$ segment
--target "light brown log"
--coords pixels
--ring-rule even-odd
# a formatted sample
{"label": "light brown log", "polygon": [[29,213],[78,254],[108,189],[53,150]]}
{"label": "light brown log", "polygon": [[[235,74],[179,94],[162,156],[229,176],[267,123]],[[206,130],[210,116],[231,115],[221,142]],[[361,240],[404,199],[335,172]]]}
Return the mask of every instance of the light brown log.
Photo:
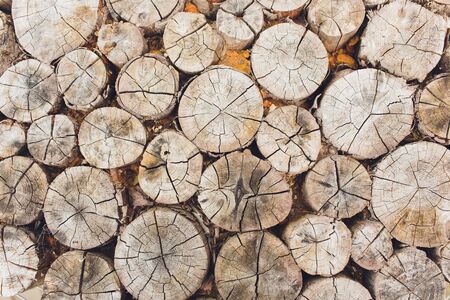
{"label": "light brown log", "polygon": [[131,164],[137,160],[144,150],[147,138],[145,129],[141,122],[135,117],[123,110],[112,107],[98,108],[92,112],[85,118],[80,127],[78,138],[81,153],[90,164],[96,167],[104,169],[109,169],[116,168]]}
{"label": "light brown log", "polygon": [[77,142],[75,130],[75,126],[71,119],[65,115],[58,114],[40,118],[32,123],[27,132],[27,144],[29,152],[37,161],[50,166],[63,167],[67,166],[76,156]]}
{"label": "light brown log", "polygon": [[294,15],[299,14],[308,3],[308,0],[257,0],[260,4],[264,6],[269,11],[283,15],[296,16]]}
{"label": "light brown log", "polygon": [[237,231],[241,232],[265,229],[276,225],[283,221],[288,215],[292,205],[292,192],[283,175],[270,166],[267,162],[259,159],[247,150],[243,152],[234,152],[224,156],[206,168],[200,181],[198,200],[204,213],[214,224],[229,231]]}
{"label": "light brown log", "polygon": [[99,0],[72,0],[52,1],[30,0],[14,0],[12,7],[12,15],[18,40],[21,46],[34,57],[43,62],[50,63],[65,54],[80,46],[85,45],[92,34],[93,34],[100,20],[99,15]]}
{"label": "light brown log", "polygon": [[6,12],[10,12],[11,8],[11,4],[12,0],[0,0],[0,10],[2,10]]}
{"label": "light brown log", "polygon": [[120,282],[113,268],[112,260],[103,255],[76,250],[67,252],[57,258],[52,264],[47,272],[44,281],[43,292],[43,300],[65,300],[74,299],[97,300],[121,300]]}
{"label": "light brown log", "polygon": [[298,102],[306,98],[316,91],[328,73],[328,57],[326,49],[317,35],[302,26],[292,23],[281,23],[262,31],[252,48],[251,61],[251,65],[254,75],[261,86],[269,91],[274,97],[294,102]]}
{"label": "light brown log", "polygon": [[27,289],[35,282],[39,264],[39,260],[35,244],[31,235],[26,231],[20,228],[8,225],[0,225],[0,296],[5,297],[14,296]]}
{"label": "light brown log", "polygon": [[449,283],[450,281],[450,242],[448,242],[443,246],[435,248],[434,254],[434,258],[436,263],[439,267],[445,278]]}
{"label": "light brown log", "polygon": [[176,99],[179,87],[179,74],[167,61],[164,57],[157,55],[146,54],[129,61],[122,69],[118,76],[116,83],[116,90],[118,97],[118,102],[120,106],[134,115],[139,118],[148,119],[160,119],[165,117],[171,113],[176,103]]}
{"label": "light brown log", "polygon": [[442,245],[448,241],[450,224],[450,201],[448,197],[450,188],[450,151],[439,144],[427,142],[416,142],[398,148],[385,157],[377,166],[373,177],[372,204],[373,210],[378,218],[397,240],[409,245],[423,247],[434,247]]}
{"label": "light brown log", "polygon": [[18,123],[10,119],[7,119],[0,122],[0,159],[2,159],[18,154],[26,143],[26,134],[24,128]]}
{"label": "light brown log", "polygon": [[317,159],[321,145],[321,138],[320,129],[315,119],[307,110],[293,105],[277,107],[267,115],[258,131],[256,138],[258,148],[275,169],[282,172],[293,174],[298,174],[306,171],[314,165]]}
{"label": "light brown log", "polygon": [[226,240],[219,252],[215,267],[215,279],[220,295],[225,299],[295,299],[300,293],[302,285],[302,276],[301,271],[295,262],[288,249],[280,239],[268,232],[251,232],[232,236]]}
{"label": "light brown log", "polygon": [[321,100],[316,115],[322,127],[322,132],[325,138],[335,147],[339,150],[346,152],[359,159],[372,159],[392,150],[410,133],[414,118],[413,98],[416,87],[408,85],[405,80],[376,69],[362,69],[347,74],[333,82],[327,87]]}
{"label": "light brown log", "polygon": [[122,283],[135,299],[159,299],[186,299],[193,295],[200,286],[208,271],[209,253],[204,234],[193,218],[167,208],[157,207],[146,211],[127,226],[119,238],[115,251],[114,265]]}
{"label": "light brown log", "polygon": [[90,249],[104,244],[110,240],[117,232],[119,223],[119,204],[115,189],[109,175],[104,171],[90,167],[84,166],[66,168],[64,172],[57,176],[51,184],[44,205],[44,215],[47,225],[53,236],[63,244],[76,249]]}
{"label": "light brown log", "polygon": [[243,148],[250,144],[258,130],[263,113],[263,100],[259,90],[252,79],[247,75],[225,66],[216,66],[203,73],[190,82],[180,100],[178,115],[181,128],[186,137],[199,147],[201,151],[212,153],[224,153]]}
{"label": "light brown log", "polygon": [[47,176],[38,164],[28,157],[18,156],[13,156],[0,162],[0,222],[3,223],[18,225],[26,225],[36,220],[42,208],[48,187]]}
{"label": "light brown log", "polygon": [[344,223],[340,221],[334,220],[330,217],[307,214],[289,223],[285,228],[282,235],[299,267],[308,274],[329,277],[342,271],[349,261],[352,241],[351,240],[351,233]]}
{"label": "light brown log", "polygon": [[372,18],[369,22],[362,36],[359,55],[360,59],[374,66],[380,66],[395,75],[401,76],[407,80],[414,80],[423,81],[429,72],[436,66],[440,59],[443,52],[447,28],[446,22],[443,17],[435,14],[419,5],[406,0],[394,1],[382,7]]}
{"label": "light brown log", "polygon": [[333,155],[320,160],[307,174],[302,186],[303,198],[313,210],[321,214],[337,219],[350,218],[363,210],[370,203],[371,195],[372,181],[369,174],[363,165],[356,160],[348,156],[338,155]]}
{"label": "light brown log", "polygon": [[[22,53],[20,48],[16,40],[13,26],[11,16],[8,15],[0,11],[0,76],[7,69],[8,69],[15,60],[19,58]],[[5,10],[8,4],[4,0],[0,0],[0,9]],[[11,3],[9,1],[9,8]]]}
{"label": "light brown log", "polygon": [[305,286],[299,299],[302,300],[373,300],[368,290],[358,282],[343,275],[339,275],[329,278],[314,278],[306,282]]}

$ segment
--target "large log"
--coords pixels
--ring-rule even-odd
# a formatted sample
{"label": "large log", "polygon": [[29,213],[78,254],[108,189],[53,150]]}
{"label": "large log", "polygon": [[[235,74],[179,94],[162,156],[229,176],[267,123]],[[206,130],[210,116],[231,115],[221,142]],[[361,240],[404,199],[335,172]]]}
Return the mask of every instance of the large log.
{"label": "large log", "polygon": [[304,7],[308,4],[309,0],[257,0],[258,2],[271,12],[276,13],[282,16],[286,15],[289,16],[294,16],[300,13]]}
{"label": "large log", "polygon": [[26,136],[25,129],[18,123],[10,119],[7,119],[0,122],[0,159],[2,159],[15,155],[19,153],[26,143]]}
{"label": "large log", "polygon": [[366,288],[358,282],[342,275],[338,275],[330,278],[315,278],[307,281],[299,299],[302,300],[371,300],[373,299]]}
{"label": "large log", "polygon": [[[8,69],[15,60],[19,58],[22,53],[20,48],[16,40],[12,20],[10,16],[0,11],[0,71],[0,75],[7,69]],[[2,0],[0,0],[0,9],[3,9],[2,4]]]}

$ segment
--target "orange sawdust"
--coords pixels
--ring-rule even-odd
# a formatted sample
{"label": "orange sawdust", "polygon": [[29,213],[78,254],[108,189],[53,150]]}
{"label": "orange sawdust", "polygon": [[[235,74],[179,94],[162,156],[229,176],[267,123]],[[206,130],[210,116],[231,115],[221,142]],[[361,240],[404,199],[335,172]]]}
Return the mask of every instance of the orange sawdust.
{"label": "orange sawdust", "polygon": [[199,11],[196,5],[193,4],[189,2],[185,5],[185,7],[184,11],[187,12],[195,13],[199,13]]}
{"label": "orange sawdust", "polygon": [[330,68],[334,68],[338,66],[339,65],[345,65],[351,68],[355,68],[357,67],[357,63],[355,59],[354,60],[353,55],[355,55],[356,50],[356,46],[360,40],[360,36],[355,36],[348,41],[345,47],[334,52],[329,54],[329,62]]}
{"label": "orange sawdust", "polygon": [[229,66],[242,72],[247,74],[251,74],[250,62],[249,59],[250,55],[250,51],[248,50],[227,50],[225,54],[222,58],[220,62],[221,64]]}

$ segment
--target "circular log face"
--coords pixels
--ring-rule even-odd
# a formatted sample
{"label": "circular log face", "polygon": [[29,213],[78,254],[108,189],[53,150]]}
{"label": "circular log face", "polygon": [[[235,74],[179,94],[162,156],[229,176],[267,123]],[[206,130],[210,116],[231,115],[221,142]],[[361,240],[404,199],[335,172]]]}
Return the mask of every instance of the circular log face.
{"label": "circular log face", "polygon": [[442,274],[437,265],[427,257],[425,252],[412,247],[408,247],[397,251],[388,261],[386,266],[384,267],[371,278],[371,284],[373,288],[373,293],[376,299],[384,300],[407,299],[422,299],[439,300],[444,299],[445,282]]}
{"label": "circular log face", "polygon": [[296,12],[300,12],[303,8],[308,2],[308,0],[257,0],[260,4],[264,6],[265,8],[275,12],[284,13]]}
{"label": "circular log face", "polygon": [[303,192],[304,198],[311,208],[317,212],[336,219],[349,218],[362,211],[368,205],[371,198],[371,194],[372,182],[369,174],[363,165],[351,157],[339,155],[333,155],[320,160],[306,176],[303,185]]}
{"label": "circular log face", "polygon": [[200,287],[207,272],[209,260],[209,254],[205,238],[198,225],[182,214],[166,208],[159,207],[148,210],[129,224],[121,235],[116,246],[114,264],[120,279],[125,288],[137,299],[187,299]]}
{"label": "circular log face", "polygon": [[51,115],[39,119],[31,124],[27,132],[27,144],[30,154],[38,161],[44,164],[53,166],[62,167],[67,166],[72,158],[73,158],[77,143],[74,124],[72,122],[66,115]]}
{"label": "circular log face", "polygon": [[450,144],[450,74],[430,82],[421,93],[417,109],[418,110],[419,128],[426,134],[432,137],[437,141],[447,145]]}
{"label": "circular log face", "polygon": [[21,122],[26,122],[30,123],[34,120],[46,115],[59,103],[59,92],[58,94],[56,77],[51,66],[34,59],[28,59],[19,62],[7,69],[0,78],[0,111],[8,117]]}
{"label": "circular log face", "polygon": [[19,156],[13,156],[0,162],[0,222],[17,225],[25,225],[34,221],[38,216],[44,202],[48,187],[47,177],[43,170],[30,158]]}
{"label": "circular log face", "polygon": [[368,290],[358,282],[349,278],[339,275],[331,278],[314,278],[307,283],[301,294],[300,300],[373,300]]}
{"label": "circular log face", "polygon": [[408,80],[416,79],[420,81],[424,80],[428,73],[437,65],[443,52],[447,28],[446,22],[443,17],[433,13],[420,5],[407,1],[395,1],[382,7],[370,20],[362,36],[359,55],[360,59],[367,61],[373,65],[378,65],[395,75],[401,76]]}
{"label": "circular log face", "polygon": [[450,216],[450,201],[448,197],[450,189],[450,151],[444,147],[434,143],[426,142],[417,142],[400,147],[385,157],[377,166],[374,176],[372,195],[372,204],[375,214],[396,239],[409,245],[423,247],[434,247],[444,244],[448,239],[448,232]]}
{"label": "circular log face", "polygon": [[201,175],[203,160],[202,156],[197,147],[183,136],[173,131],[166,131],[152,140],[147,147],[144,154],[139,171],[139,184],[145,193],[157,202],[168,204],[174,204],[186,201],[196,193],[199,184]]}
{"label": "circular log face", "polygon": [[87,111],[91,110],[101,104],[104,100],[102,95],[107,83],[107,70],[101,58],[94,52],[84,48],[80,48],[66,54],[59,62],[56,72],[59,90],[63,96],[66,105],[71,109]]}
{"label": "circular log face", "polygon": [[318,156],[321,145],[321,136],[319,127],[313,116],[306,110],[293,105],[277,108],[268,114],[262,123],[256,138],[258,147],[261,152],[269,161],[273,167],[279,171],[294,174],[298,174],[304,172],[313,166]]}
{"label": "circular log face", "polygon": [[104,171],[90,167],[79,166],[65,169],[65,171],[56,177],[50,186],[44,205],[44,214],[48,227],[54,236],[62,243],[72,248],[81,249],[89,249],[102,245],[110,240],[115,234],[118,228],[119,218],[118,200],[116,198],[116,192],[108,174]]}
{"label": "circular log face", "polygon": [[413,86],[408,86],[404,80],[379,70],[373,69],[364,69],[354,71],[332,82],[325,91],[316,114],[322,125],[322,131],[326,139],[335,147],[360,159],[370,159],[375,158],[393,149],[410,133],[414,117],[413,96],[415,90]]}
{"label": "circular log face", "polygon": [[164,45],[167,55],[175,66],[182,71],[189,74],[197,73],[202,71],[209,66],[215,63],[219,60],[223,46],[223,41],[220,35],[214,30],[212,26],[208,24],[204,15],[197,13],[192,13],[182,12],[173,16],[168,22],[165,28],[163,38]]}
{"label": "circular log face", "polygon": [[28,233],[23,229],[7,225],[0,225],[0,296],[5,297],[10,297],[16,295],[30,287],[35,281],[36,275],[38,271],[39,261],[35,244]]}
{"label": "circular log face", "polygon": [[326,49],[318,37],[312,32],[302,26],[290,23],[281,23],[273,26],[263,31],[259,36],[252,48],[251,61],[252,70],[259,84],[266,89],[273,95],[278,98],[287,100],[300,101],[314,93],[326,76],[328,71],[328,57]]}
{"label": "circular log face", "polygon": [[1,159],[15,155],[22,149],[26,142],[26,136],[25,131],[21,125],[11,120],[7,119],[0,122],[0,159]]}
{"label": "circular log face", "polygon": [[288,249],[280,239],[268,232],[252,232],[236,235],[231,237],[225,242],[220,251],[216,262],[215,271],[215,279],[219,292],[224,299],[294,299],[299,295],[302,285],[302,276],[300,268],[297,266]]}
{"label": "circular log face", "polygon": [[283,221],[288,215],[292,205],[292,193],[289,185],[280,173],[273,168],[266,162],[252,155],[248,150],[244,152],[236,152],[226,155],[215,162],[204,171],[200,184],[198,199],[203,211],[210,220],[217,225],[229,231],[238,231],[242,232],[268,228],[276,225]]}
{"label": "circular log face", "polygon": [[189,84],[181,98],[178,111],[179,121],[182,129],[187,138],[193,142],[203,151],[214,153],[225,153],[245,147],[252,141],[260,125],[263,113],[263,99],[254,82],[246,75],[227,67],[219,66],[202,73]]}
{"label": "circular log face", "polygon": [[44,292],[43,299],[48,300],[73,299],[121,300],[121,294],[119,280],[115,272],[111,261],[102,255],[80,251],[71,251],[65,253],[56,259],[52,264],[45,277],[43,286]]}
{"label": "circular log face", "polygon": [[31,0],[15,0],[12,7],[12,15],[14,22],[16,34],[19,42],[24,49],[34,57],[41,61],[49,63],[68,52],[86,43],[88,38],[95,31],[99,17],[98,13],[99,5],[99,0],[63,0],[53,1]]}
{"label": "circular log face", "polygon": [[139,118],[154,119],[159,119],[169,115],[176,103],[176,97],[179,87],[179,76],[177,71],[169,65],[167,61],[161,56],[149,55],[145,55],[134,59],[129,62],[124,66],[119,75],[116,84],[116,90],[118,94],[118,102],[123,108]]}
{"label": "circular log face", "polygon": [[352,241],[351,240],[351,233],[344,223],[325,216],[320,216],[308,214],[303,216],[287,225],[283,233],[283,239],[288,245],[294,258],[301,269],[307,273],[313,275],[318,275],[328,277],[341,272],[349,261]]}
{"label": "circular log face", "polygon": [[103,169],[109,169],[116,168],[130,164],[136,161],[143,152],[146,142],[146,131],[144,127],[138,119],[125,111],[114,107],[105,107],[93,111],[85,118],[80,127],[78,139],[79,139],[80,150],[83,155],[90,164]]}
{"label": "circular log face", "polygon": [[[2,41],[0,44],[0,74],[2,74],[7,68],[11,66],[15,59],[22,53],[20,48],[15,39],[15,35],[11,17],[3,12],[0,12],[0,41]],[[0,10],[2,7],[2,0],[0,0]]]}

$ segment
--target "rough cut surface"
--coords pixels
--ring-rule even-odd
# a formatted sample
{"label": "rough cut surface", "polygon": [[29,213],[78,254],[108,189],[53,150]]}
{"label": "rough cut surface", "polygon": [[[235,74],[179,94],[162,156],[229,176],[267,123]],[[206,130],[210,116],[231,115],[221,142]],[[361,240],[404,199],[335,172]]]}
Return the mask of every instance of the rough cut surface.
{"label": "rough cut surface", "polygon": [[373,177],[372,204],[373,210],[378,218],[397,240],[412,246],[425,247],[434,247],[442,245],[448,241],[450,221],[450,201],[448,197],[450,189],[450,150],[438,144],[427,142],[416,142],[398,148],[384,158],[377,166]]}
{"label": "rough cut surface", "polygon": [[[18,58],[21,53],[20,47],[16,41],[15,36],[12,20],[10,16],[0,11],[0,76],[7,69],[9,68],[14,61]],[[2,9],[2,0],[0,0],[0,9]]]}
{"label": "rough cut surface", "polygon": [[375,69],[362,69],[350,73],[334,81],[327,87],[319,105],[316,115],[321,125],[324,137],[334,146],[338,149],[348,153],[359,159],[370,159],[375,158],[394,149],[411,131],[414,117],[413,96],[415,91],[414,87],[406,84],[405,80]]}
{"label": "rough cut surface", "polygon": [[273,26],[263,31],[252,47],[251,64],[253,72],[259,84],[277,98],[293,101],[297,102],[304,99],[314,93],[326,76],[328,72],[328,58],[327,51],[317,35],[302,26],[291,23],[282,23]]}
{"label": "rough cut surface", "polygon": [[298,13],[302,10],[304,6],[308,4],[308,0],[256,0],[267,9],[274,12],[283,14],[294,13]]}
{"label": "rough cut surface", "polygon": [[9,119],[6,119],[0,122],[0,159],[2,159],[18,154],[26,143],[26,136],[24,128],[20,124]]}
{"label": "rough cut surface", "polygon": [[329,278],[315,278],[308,282],[302,292],[300,300],[373,300],[368,290],[362,285],[356,281],[341,275]]}
{"label": "rough cut surface", "polygon": [[299,295],[302,285],[302,276],[301,271],[295,262],[288,249],[280,239],[268,232],[251,232],[232,236],[225,242],[219,252],[215,267],[215,279],[219,292],[224,299],[294,299]]}
{"label": "rough cut surface", "polygon": [[115,252],[114,265],[121,282],[134,298],[146,300],[159,299],[173,300],[180,299],[187,299],[200,287],[208,269],[209,257],[208,247],[203,233],[199,228],[198,224],[182,214],[167,208],[160,207],[149,209],[128,225],[119,237]]}
{"label": "rough cut surface", "polygon": [[206,168],[201,178],[198,199],[204,213],[213,223],[229,231],[237,231],[241,232],[265,229],[276,225],[284,220],[288,215],[292,205],[292,192],[288,184],[281,174],[273,168],[265,161],[258,159],[247,150],[243,152],[234,152],[224,156]]}

